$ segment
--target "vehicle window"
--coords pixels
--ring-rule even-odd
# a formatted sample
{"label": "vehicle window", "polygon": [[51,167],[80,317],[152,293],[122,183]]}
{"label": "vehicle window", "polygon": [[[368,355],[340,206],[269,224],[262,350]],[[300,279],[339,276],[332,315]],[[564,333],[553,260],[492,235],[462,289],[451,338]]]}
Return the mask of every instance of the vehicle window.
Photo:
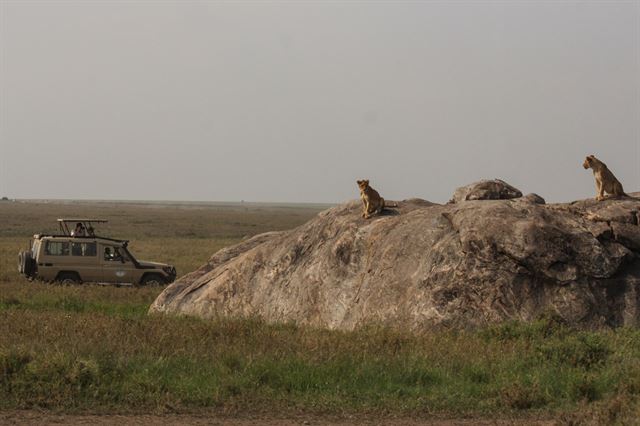
{"label": "vehicle window", "polygon": [[47,241],[45,247],[45,252],[47,255],[60,256],[64,256],[69,255],[69,242],[51,241]]}
{"label": "vehicle window", "polygon": [[104,260],[111,261],[121,261],[127,259],[122,256],[119,247],[108,246],[110,247],[104,247]]}
{"label": "vehicle window", "polygon": [[84,242],[82,243],[74,242],[71,247],[71,251],[73,256],[96,256],[97,252],[96,243],[94,242],[90,243]]}

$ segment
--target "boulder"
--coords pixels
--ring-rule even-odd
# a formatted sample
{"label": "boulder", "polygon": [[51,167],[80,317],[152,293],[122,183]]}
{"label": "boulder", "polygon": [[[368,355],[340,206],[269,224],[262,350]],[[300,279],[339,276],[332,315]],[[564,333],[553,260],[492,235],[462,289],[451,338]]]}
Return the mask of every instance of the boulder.
{"label": "boulder", "polygon": [[291,321],[301,324],[347,330],[371,324],[381,324],[417,330],[436,327],[474,327],[514,319],[528,321],[546,314],[556,314],[570,324],[583,327],[638,325],[640,317],[640,231],[638,224],[639,199],[621,198],[602,201],[585,200],[564,204],[545,204],[507,199],[457,202],[441,205],[418,199],[401,201],[394,214],[383,214],[368,220],[361,218],[361,202],[354,201],[326,210],[305,224],[290,231],[262,234],[217,252],[205,265],[168,286],[151,306],[150,311],[212,318],[224,316],[259,317],[271,322]]}
{"label": "boulder", "polygon": [[510,199],[522,197],[522,192],[505,182],[499,179],[495,179],[493,180],[484,180],[465,186],[456,189],[449,203],[457,203],[472,200],[493,200]]}
{"label": "boulder", "polygon": [[539,195],[534,193],[530,193],[522,197],[520,200],[527,202],[539,204],[546,204],[546,203],[545,199],[540,196]]}

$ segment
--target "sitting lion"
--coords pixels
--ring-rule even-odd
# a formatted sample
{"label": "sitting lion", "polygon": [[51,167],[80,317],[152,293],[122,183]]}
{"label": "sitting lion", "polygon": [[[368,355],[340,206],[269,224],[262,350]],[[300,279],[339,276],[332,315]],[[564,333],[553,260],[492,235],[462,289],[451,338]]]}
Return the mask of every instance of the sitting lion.
{"label": "sitting lion", "polygon": [[357,180],[357,183],[360,190],[360,194],[363,204],[363,210],[362,217],[366,219],[370,218],[372,215],[381,213],[385,207],[397,207],[397,204],[385,204],[385,200],[380,196],[378,192],[369,185],[369,180]]}
{"label": "sitting lion", "polygon": [[614,196],[628,196],[624,191],[622,185],[604,163],[599,160],[593,155],[590,155],[585,158],[583,165],[584,169],[592,168],[595,177],[597,193],[596,196],[596,200],[600,201],[605,199],[605,192]]}

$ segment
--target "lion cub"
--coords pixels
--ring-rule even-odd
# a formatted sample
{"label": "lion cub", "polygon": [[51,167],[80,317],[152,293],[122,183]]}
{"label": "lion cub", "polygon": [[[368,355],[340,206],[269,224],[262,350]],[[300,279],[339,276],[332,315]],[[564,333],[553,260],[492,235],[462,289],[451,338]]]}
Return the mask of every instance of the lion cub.
{"label": "lion cub", "polygon": [[369,185],[369,180],[357,180],[357,183],[360,190],[360,196],[363,203],[363,210],[362,217],[366,219],[377,213],[380,214],[385,207],[397,207],[397,204],[385,204],[385,200],[380,196],[378,192]]}
{"label": "lion cub", "polygon": [[622,185],[604,163],[599,160],[593,155],[590,155],[585,158],[583,165],[584,169],[592,168],[596,182],[596,190],[597,188],[596,200],[600,201],[605,199],[605,192],[615,196],[627,196],[623,190],[623,186]]}

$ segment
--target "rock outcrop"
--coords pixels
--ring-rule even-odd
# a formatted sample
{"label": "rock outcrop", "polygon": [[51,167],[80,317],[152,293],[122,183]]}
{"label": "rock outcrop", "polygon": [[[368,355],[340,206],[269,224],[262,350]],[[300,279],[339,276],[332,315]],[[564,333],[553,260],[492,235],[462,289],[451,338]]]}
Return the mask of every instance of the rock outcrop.
{"label": "rock outcrop", "polygon": [[537,194],[533,193],[530,193],[521,198],[525,200],[532,203],[541,204],[546,204],[546,201],[542,197]]}
{"label": "rock outcrop", "polygon": [[499,179],[492,180],[484,180],[461,187],[456,189],[449,203],[457,203],[465,201],[482,200],[491,200],[512,199],[522,197],[522,192],[509,184]]}
{"label": "rock outcrop", "polygon": [[633,198],[610,199],[600,202],[584,200],[566,204],[541,204],[537,197],[471,201],[465,196],[466,201],[443,205],[417,199],[401,201],[398,208],[368,220],[361,218],[361,202],[355,201],[329,209],[305,224],[291,231],[262,234],[220,251],[198,270],[184,276],[166,288],[153,304],[150,311],[195,315],[203,317],[232,316],[259,316],[268,321],[288,321],[336,329],[351,329],[373,323],[418,329],[439,326],[477,326],[512,319],[531,320],[543,314],[557,314],[570,324],[587,327],[602,326],[637,325],[640,321],[640,200]]}

